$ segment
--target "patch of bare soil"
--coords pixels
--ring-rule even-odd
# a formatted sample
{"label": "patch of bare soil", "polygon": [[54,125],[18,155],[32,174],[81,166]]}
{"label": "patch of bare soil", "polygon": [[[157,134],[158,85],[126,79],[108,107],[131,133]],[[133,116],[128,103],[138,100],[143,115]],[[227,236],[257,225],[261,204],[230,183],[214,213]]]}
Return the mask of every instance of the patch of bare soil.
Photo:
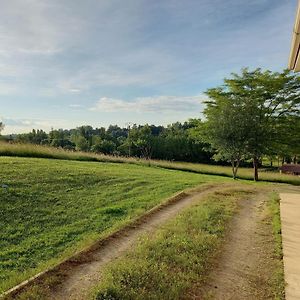
{"label": "patch of bare soil", "polygon": [[[144,233],[150,232],[167,221],[172,218],[182,210],[208,194],[223,188],[228,185],[220,185],[203,186],[198,190],[194,190],[187,194],[183,193],[172,199],[167,204],[153,210],[143,216],[135,222],[132,226],[127,226],[104,240],[96,244],[89,249],[66,261],[53,270],[47,272],[20,290],[16,290],[6,298],[10,299],[40,299],[46,299],[65,300],[69,299],[76,300],[87,299],[91,289],[101,280],[101,270],[106,264],[119,256],[134,244],[139,236]],[[26,294],[31,295],[26,298]]]}
{"label": "patch of bare soil", "polygon": [[267,212],[267,203],[268,191],[260,191],[246,199],[240,200],[238,213],[234,216],[229,229],[226,235],[224,244],[217,262],[210,275],[206,286],[192,296],[193,299],[219,299],[225,300],[234,299],[238,300],[255,299],[273,299],[272,292],[271,282],[274,254],[274,244],[273,240],[272,229]]}

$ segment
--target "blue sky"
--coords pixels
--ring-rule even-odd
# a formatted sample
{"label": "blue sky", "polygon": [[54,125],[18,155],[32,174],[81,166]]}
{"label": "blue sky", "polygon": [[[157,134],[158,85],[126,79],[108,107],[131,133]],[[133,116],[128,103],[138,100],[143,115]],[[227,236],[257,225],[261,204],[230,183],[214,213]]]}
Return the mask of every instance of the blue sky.
{"label": "blue sky", "polygon": [[122,126],[129,122],[138,123],[167,124],[178,120],[183,121],[191,117],[199,117],[202,109],[203,93],[207,88],[221,84],[224,77],[246,66],[267,68],[276,71],[286,69],[297,0],[140,0],[8,0],[1,0],[0,19],[0,117],[6,125],[4,133],[25,132],[35,128],[69,128],[87,124],[99,127],[114,124]]}

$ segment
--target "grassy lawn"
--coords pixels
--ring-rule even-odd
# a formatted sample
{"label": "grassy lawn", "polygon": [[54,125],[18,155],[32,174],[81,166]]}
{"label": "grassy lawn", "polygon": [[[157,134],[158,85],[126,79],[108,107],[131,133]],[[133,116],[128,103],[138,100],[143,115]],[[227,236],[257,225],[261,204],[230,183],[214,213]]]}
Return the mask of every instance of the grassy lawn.
{"label": "grassy lawn", "polygon": [[0,292],[5,290],[48,266],[52,265],[95,240],[122,226],[132,218],[141,214],[178,191],[207,182],[227,180],[226,178],[210,176],[131,164],[83,162],[78,161],[28,158],[0,157]]}
{"label": "grassy lawn", "polygon": [[[123,163],[160,167],[161,168],[179,170],[202,174],[217,175],[228,177],[232,177],[232,171],[230,166],[223,166],[203,164],[196,163],[176,162],[153,160],[146,160],[135,158],[131,158],[111,156],[102,155],[91,153],[66,151],[61,149],[36,145],[26,144],[12,144],[0,142],[0,156],[36,157],[45,158],[49,158],[69,160],[88,161]],[[300,177],[296,176],[288,175],[273,171],[268,171],[265,169],[259,171],[260,180],[264,181],[282,183],[287,183],[295,185],[300,185]],[[238,178],[248,180],[253,180],[253,170],[250,168],[240,168],[237,175]]]}
{"label": "grassy lawn", "polygon": [[212,194],[198,204],[185,210],[177,217],[158,230],[150,237],[145,236],[140,241],[138,245],[125,256],[108,265],[102,282],[95,293],[94,299],[100,300],[109,299],[177,299],[188,298],[189,292],[196,286],[203,284],[207,278],[207,273],[214,259],[218,253],[218,249],[221,245],[226,223],[231,217],[235,210],[237,198],[248,192],[238,191],[232,191],[216,194]]}

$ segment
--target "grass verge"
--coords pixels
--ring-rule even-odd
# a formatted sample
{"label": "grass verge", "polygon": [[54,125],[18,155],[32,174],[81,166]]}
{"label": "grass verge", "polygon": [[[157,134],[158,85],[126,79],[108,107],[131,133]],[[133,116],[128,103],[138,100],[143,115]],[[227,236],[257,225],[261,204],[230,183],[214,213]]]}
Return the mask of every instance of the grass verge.
{"label": "grass verge", "polygon": [[[147,160],[143,159],[113,156],[82,152],[67,151],[62,149],[58,149],[53,147],[48,147],[39,145],[25,144],[13,144],[2,142],[0,142],[0,156],[34,157],[41,158],[61,159],[66,160],[89,161],[135,164],[139,165],[159,167],[161,168],[191,172],[202,174],[215,175],[228,177],[232,177],[232,171],[230,166],[223,166],[203,164],[180,162],[174,162],[158,160]],[[296,185],[300,185],[300,177],[270,171],[266,172],[261,169],[260,176],[260,180],[269,182],[286,183]],[[253,180],[253,171],[249,168],[239,168],[238,178],[248,180]]]}
{"label": "grass verge", "polygon": [[125,256],[108,265],[104,273],[103,280],[92,297],[97,300],[112,299],[179,299],[190,292],[195,285],[203,284],[207,277],[207,272],[210,268],[221,244],[227,223],[235,210],[237,199],[244,192],[232,191],[222,193],[212,194],[198,204],[184,211],[176,218],[158,230],[151,237],[145,236],[139,241],[138,245]]}
{"label": "grass verge", "polygon": [[285,285],[284,274],[283,259],[282,240],[281,229],[280,206],[280,199],[278,193],[272,193],[269,203],[269,207],[271,223],[273,232],[274,242],[274,250],[273,275],[271,279],[271,285],[274,297],[274,299],[279,300],[285,300]]}

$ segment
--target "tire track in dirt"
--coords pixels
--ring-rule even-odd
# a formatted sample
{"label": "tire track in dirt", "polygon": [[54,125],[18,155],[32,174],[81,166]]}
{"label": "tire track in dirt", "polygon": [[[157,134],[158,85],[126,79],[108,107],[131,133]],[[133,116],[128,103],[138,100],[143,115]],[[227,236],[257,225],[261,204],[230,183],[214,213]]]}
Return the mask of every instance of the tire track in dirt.
{"label": "tire track in dirt", "polygon": [[270,190],[262,189],[246,199],[239,200],[239,210],[232,219],[229,229],[226,233],[224,243],[216,263],[209,276],[208,283],[195,294],[191,299],[238,300],[258,300],[273,299],[271,283],[272,270],[273,266],[272,261],[274,253],[274,243],[271,226],[267,219],[268,217],[267,203]]}

